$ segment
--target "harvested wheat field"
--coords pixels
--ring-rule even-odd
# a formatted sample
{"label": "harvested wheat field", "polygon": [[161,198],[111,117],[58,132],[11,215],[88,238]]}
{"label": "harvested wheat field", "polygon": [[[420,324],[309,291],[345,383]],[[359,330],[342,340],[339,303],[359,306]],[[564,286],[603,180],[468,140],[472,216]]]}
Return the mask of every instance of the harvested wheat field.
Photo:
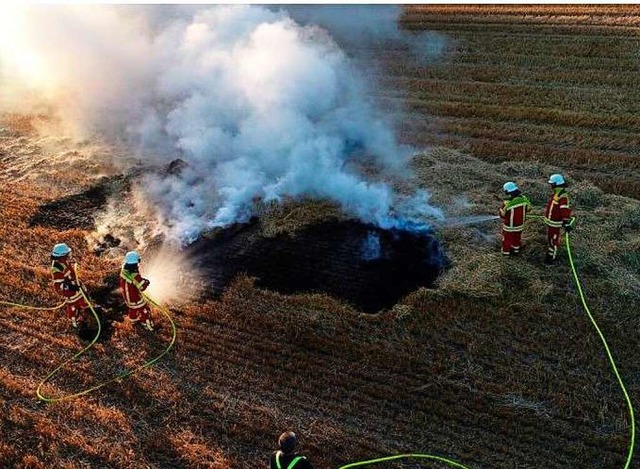
{"label": "harvested wheat field", "polygon": [[[138,101],[127,96],[125,107],[111,109],[122,88],[84,85],[66,114],[51,106],[1,108],[0,121],[0,301],[36,306],[55,306],[61,301],[49,284],[51,246],[63,241],[73,248],[80,275],[102,315],[103,333],[94,346],[42,385],[46,396],[60,397],[91,388],[160,354],[171,340],[171,325],[155,309],[156,332],[135,328],[127,321],[117,284],[123,254],[130,249],[139,249],[152,282],[182,293],[165,300],[178,330],[175,345],[158,363],[80,397],[47,404],[36,397],[36,390],[47,374],[90,342],[75,334],[63,312],[0,306],[0,468],[266,468],[279,434],[289,428],[299,435],[300,449],[317,468],[338,468],[351,462],[404,453],[428,453],[471,468],[634,468],[640,461],[634,452],[630,462],[631,426],[628,407],[595,329],[582,307],[564,249],[556,266],[545,266],[546,238],[541,221],[529,220],[520,257],[506,258],[500,254],[500,227],[495,219],[504,182],[517,181],[540,214],[548,196],[548,176],[559,171],[567,177],[577,225],[570,239],[586,299],[607,342],[633,404],[640,402],[640,137],[640,8],[632,5],[410,5],[395,18],[404,39],[427,33],[442,42],[441,50],[427,61],[418,60],[406,44],[386,41],[358,42],[346,50],[375,59],[376,87],[367,92],[383,109],[406,112],[396,119],[398,141],[414,148],[406,166],[358,156],[374,147],[366,135],[340,147],[350,156],[343,166],[332,164],[331,151],[313,171],[317,179],[337,171],[317,187],[298,176],[314,160],[307,158],[270,187],[277,199],[257,190],[245,194],[220,176],[242,167],[241,188],[272,184],[267,165],[252,173],[254,157],[271,163],[280,150],[292,160],[305,146],[289,150],[291,135],[279,132],[280,117],[289,129],[297,112],[308,112],[310,126],[334,135],[340,113],[326,114],[302,94],[300,107],[278,97],[269,80],[254,79],[235,104],[271,96],[269,112],[279,105],[291,111],[267,122],[266,132],[279,150],[265,156],[253,147],[265,110],[217,126],[218,133],[179,121],[193,111],[200,121],[215,112],[234,114],[232,108],[197,106],[195,97],[222,97],[201,83],[191,97],[179,80],[196,81],[219,57],[243,70],[243,56],[233,55],[246,46],[254,65],[264,56],[258,39],[280,43],[279,56],[301,57],[319,33],[308,30],[298,44],[295,28],[264,10],[247,16],[268,24],[226,53],[208,53],[188,77],[167,63],[168,75],[154,87],[166,94],[155,109],[159,117],[172,100],[182,103],[167,115],[163,141],[179,141],[180,159],[156,145],[147,160],[120,139],[105,138],[115,120],[146,99],[148,77],[135,69],[128,76],[112,66],[103,75],[104,83],[140,79]],[[429,227],[375,225],[358,206],[369,193],[411,195],[424,189],[431,193]],[[344,58],[331,47],[317,46],[313,67],[328,57],[330,66],[308,77],[294,67],[308,87],[340,75]],[[218,15],[199,16],[179,49],[188,51],[180,67],[188,66]],[[238,167],[226,153],[215,166],[200,166],[210,153],[223,153],[227,145],[246,156]],[[380,463],[374,467],[451,467],[444,462],[409,460]],[[90,94],[110,96],[98,103],[113,111],[108,125],[95,119]],[[109,53],[154,50],[127,29],[122,35],[132,45]],[[141,121],[149,133],[156,121],[137,114],[123,120],[128,133]],[[159,39],[166,54],[183,26],[178,23]],[[88,125],[92,132],[79,137],[65,119],[71,116]],[[207,223],[224,212],[207,213],[207,204],[228,209],[224,223]],[[225,190],[198,192],[192,188],[225,183]],[[237,74],[224,90],[229,95],[246,75]],[[72,68],[82,78],[100,64]],[[350,132],[364,122],[349,111]],[[359,187],[345,199],[337,195],[346,187]],[[149,265],[160,255],[165,261],[154,271]],[[245,196],[250,204],[224,204]],[[221,18],[233,22],[236,13],[225,11]],[[274,83],[296,84],[281,75]]]}

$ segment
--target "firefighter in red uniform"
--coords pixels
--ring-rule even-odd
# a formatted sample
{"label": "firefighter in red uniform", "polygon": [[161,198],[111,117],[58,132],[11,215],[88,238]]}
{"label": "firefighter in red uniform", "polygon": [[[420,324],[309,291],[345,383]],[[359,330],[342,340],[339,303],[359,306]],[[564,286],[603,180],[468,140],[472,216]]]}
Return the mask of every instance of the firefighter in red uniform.
{"label": "firefighter in red uniform", "polygon": [[76,270],[76,265],[72,255],[72,251],[70,247],[62,242],[54,246],[51,256],[52,263],[51,268],[51,272],[54,290],[59,294],[65,298],[65,309],[67,316],[71,321],[74,328],[78,328],[85,318],[84,313],[88,305],[81,291],[83,287],[77,277]]}
{"label": "firefighter in red uniform", "polygon": [[151,317],[151,312],[148,304],[142,293],[150,284],[149,280],[143,278],[139,272],[140,255],[134,251],[130,251],[125,256],[124,262],[120,274],[120,286],[123,298],[128,309],[128,317],[133,323],[140,322],[147,330],[154,331],[154,326]]}
{"label": "firefighter in red uniform", "polygon": [[571,216],[571,210],[567,191],[566,190],[567,185],[564,177],[560,174],[552,174],[548,181],[552,190],[552,194],[545,208],[544,217],[544,221],[547,226],[547,231],[548,251],[544,262],[549,265],[554,263],[557,256],[557,252],[562,240],[561,231],[562,227],[567,232],[571,231],[575,222],[575,217]]}
{"label": "firefighter in red uniform", "polygon": [[531,209],[531,204],[528,198],[522,194],[517,185],[513,182],[508,182],[502,187],[506,197],[498,211],[503,223],[502,230],[502,244],[501,251],[503,255],[519,254],[521,247],[521,237],[527,212]]}

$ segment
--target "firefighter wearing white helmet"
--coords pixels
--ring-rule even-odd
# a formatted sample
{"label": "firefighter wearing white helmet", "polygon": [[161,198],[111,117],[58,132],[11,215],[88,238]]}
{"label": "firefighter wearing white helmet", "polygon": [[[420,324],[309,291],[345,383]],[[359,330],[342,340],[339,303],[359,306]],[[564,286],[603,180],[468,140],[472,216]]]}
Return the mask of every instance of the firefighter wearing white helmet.
{"label": "firefighter wearing white helmet", "polygon": [[149,280],[142,277],[139,271],[139,265],[141,261],[141,256],[135,251],[131,251],[126,253],[120,274],[120,287],[123,298],[128,310],[128,318],[134,323],[141,323],[147,330],[154,331],[154,326],[151,317],[151,312],[147,301],[142,293],[150,284]]}
{"label": "firefighter wearing white helmet", "polygon": [[78,278],[76,272],[76,264],[73,258],[71,247],[64,243],[59,243],[54,246],[51,253],[51,275],[54,290],[65,299],[64,307],[67,316],[71,321],[73,327],[78,328],[85,318],[85,311],[88,306],[83,295],[81,290],[83,287]]}
{"label": "firefighter wearing white helmet", "polygon": [[551,188],[551,196],[545,208],[544,217],[544,221],[547,226],[547,242],[548,240],[547,254],[545,260],[545,264],[553,264],[557,257],[557,253],[562,240],[561,228],[568,232],[573,228],[575,221],[575,217],[573,217],[568,194],[566,189],[567,184],[562,174],[552,174],[549,178],[548,182]]}
{"label": "firefighter wearing white helmet", "polygon": [[531,204],[528,198],[522,194],[516,183],[512,182],[508,182],[503,185],[503,190],[505,197],[499,210],[499,214],[502,220],[502,241],[501,250],[502,254],[506,256],[519,254],[521,247],[521,238],[527,213],[531,208]]}

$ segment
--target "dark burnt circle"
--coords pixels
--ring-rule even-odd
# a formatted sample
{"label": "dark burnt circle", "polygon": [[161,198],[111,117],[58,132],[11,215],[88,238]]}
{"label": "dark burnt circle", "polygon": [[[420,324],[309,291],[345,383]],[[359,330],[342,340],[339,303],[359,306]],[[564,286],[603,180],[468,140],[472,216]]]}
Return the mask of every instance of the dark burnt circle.
{"label": "dark burnt circle", "polygon": [[365,312],[375,312],[392,307],[399,299],[422,286],[431,287],[444,265],[445,261],[440,245],[431,232],[395,229],[387,230],[354,221],[334,221],[310,226],[293,234],[285,234],[270,238],[262,237],[257,222],[236,225],[220,230],[213,236],[201,239],[187,248],[193,261],[205,272],[214,293],[219,294],[239,274],[244,273],[255,278],[258,286],[286,294],[322,292],[344,301]]}

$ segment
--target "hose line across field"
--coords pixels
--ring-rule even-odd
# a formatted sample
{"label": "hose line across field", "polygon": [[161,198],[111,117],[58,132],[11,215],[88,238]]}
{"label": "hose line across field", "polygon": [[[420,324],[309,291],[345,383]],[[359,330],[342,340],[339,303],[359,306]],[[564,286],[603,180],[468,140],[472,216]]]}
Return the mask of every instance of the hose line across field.
{"label": "hose line across field", "polygon": [[47,375],[38,386],[36,393],[40,400],[50,403],[68,400],[87,394],[114,382],[131,375],[158,362],[163,356],[167,354],[174,344],[177,336],[177,331],[176,326],[167,309],[143,293],[144,298],[152,304],[163,313],[171,325],[172,329],[172,337],[167,347],[157,356],[137,367],[119,374],[109,379],[89,388],[76,393],[55,398],[44,396],[41,391],[42,386],[67,364],[73,361],[88,351],[95,344],[99,337],[101,332],[101,327],[100,320],[91,302],[82,288],[81,289],[82,294],[96,320],[98,327],[96,334],[90,344],[65,361]]}
{"label": "hose line across field", "polygon": [[[633,406],[623,381],[619,373],[613,357],[606,340],[591,312],[587,304],[580,280],[575,265],[572,254],[569,233],[566,233],[565,240],[569,262],[575,284],[577,288],[583,308],[590,320],[600,338],[603,345],[613,372],[617,379],[626,401],[629,413],[631,425],[630,428],[630,442],[624,469],[628,469],[631,465],[635,444],[635,419]],[[338,467],[338,469],[344,469],[375,464],[398,459],[418,458],[429,459],[445,463],[452,467],[468,469],[467,466],[452,460],[442,457],[426,454],[401,454],[352,463]],[[540,216],[534,216],[531,218],[543,218]]]}
{"label": "hose line across field", "polygon": [[[45,377],[38,386],[36,392],[38,399],[50,403],[67,400],[87,394],[123,378],[131,375],[158,362],[174,345],[177,335],[176,326],[167,309],[142,292],[144,298],[163,313],[171,325],[172,329],[172,337],[168,345],[160,354],[136,368],[124,372],[108,380],[76,393],[55,398],[43,395],[41,389],[59,370],[85,353],[94,346],[101,333],[101,325],[99,317],[83,288],[79,289],[96,320],[97,326],[96,335],[88,345],[58,366]],[[575,284],[584,310],[588,316],[602,343],[613,372],[625,397],[630,419],[630,442],[624,467],[626,469],[630,467],[634,452],[635,442],[635,417],[632,403],[607,342],[588,306],[574,262],[569,233],[566,233],[565,240],[569,262]],[[389,456],[351,463],[341,466],[337,469],[346,469],[380,463],[394,460],[415,458],[420,459],[428,459],[440,462],[456,468],[469,469],[465,465],[447,458],[430,454],[410,453]],[[56,310],[63,307],[65,303],[52,307],[39,307],[29,306],[0,300],[0,304],[24,309],[43,310]]]}
{"label": "hose line across field", "polygon": [[45,311],[51,311],[55,310],[60,309],[64,307],[65,303],[62,303],[56,306],[52,307],[43,307],[29,306],[17,303],[2,301],[0,301],[0,305],[4,305],[24,309],[36,310]]}
{"label": "hose line across field", "polygon": [[[143,297],[150,303],[163,313],[172,327],[172,337],[167,347],[158,355],[150,360],[135,368],[121,373],[116,376],[89,388],[79,392],[59,397],[51,397],[45,396],[42,392],[42,387],[56,374],[65,366],[87,352],[88,350],[92,348],[99,338],[102,331],[101,321],[91,302],[83,288],[81,286],[80,291],[83,297],[90,309],[96,321],[97,329],[95,336],[88,345],[68,359],[63,362],[47,375],[39,384],[36,390],[37,397],[44,402],[53,403],[72,399],[89,393],[146,368],[150,367],[159,361],[163,356],[167,354],[174,344],[177,336],[177,331],[176,326],[167,309],[148,296],[143,293]],[[65,303],[52,307],[43,307],[29,306],[18,303],[4,301],[0,301],[0,305],[4,305],[24,309],[45,311],[48,310],[57,310],[63,308]]]}
{"label": "hose line across field", "polygon": [[403,454],[399,455],[388,456],[370,460],[351,463],[340,467],[339,469],[345,469],[379,463],[393,460],[414,458],[435,460],[436,461],[445,463],[452,467],[464,469],[469,469],[467,466],[452,460],[442,457],[426,454]]}
{"label": "hose line across field", "polygon": [[612,369],[618,381],[620,387],[624,395],[628,409],[630,418],[630,442],[627,457],[624,468],[627,469],[630,467],[634,451],[635,441],[635,421],[633,405],[623,381],[619,373],[615,362],[606,340],[591,312],[587,304],[579,278],[574,263],[572,254],[569,234],[567,233],[565,239],[569,261],[574,279],[583,307],[601,340],[605,350]]}

